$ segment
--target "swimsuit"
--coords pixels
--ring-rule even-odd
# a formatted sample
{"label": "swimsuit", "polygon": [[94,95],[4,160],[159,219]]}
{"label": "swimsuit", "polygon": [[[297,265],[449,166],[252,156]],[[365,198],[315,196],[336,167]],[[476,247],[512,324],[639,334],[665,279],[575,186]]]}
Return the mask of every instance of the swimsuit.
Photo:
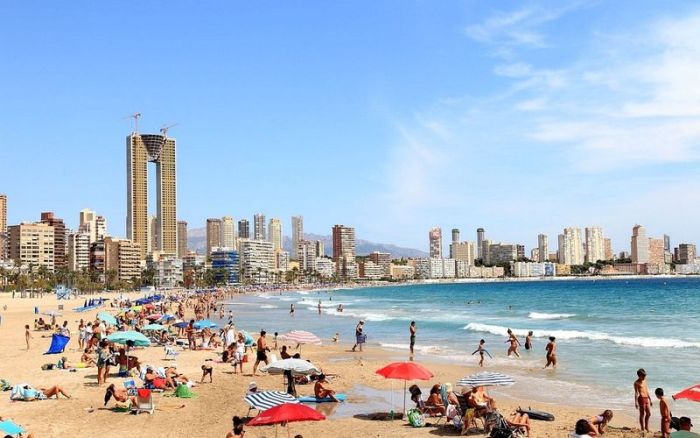
{"label": "swimsuit", "polygon": [[639,407],[645,407],[650,406],[650,400],[648,396],[644,396],[640,395],[638,397],[638,403]]}

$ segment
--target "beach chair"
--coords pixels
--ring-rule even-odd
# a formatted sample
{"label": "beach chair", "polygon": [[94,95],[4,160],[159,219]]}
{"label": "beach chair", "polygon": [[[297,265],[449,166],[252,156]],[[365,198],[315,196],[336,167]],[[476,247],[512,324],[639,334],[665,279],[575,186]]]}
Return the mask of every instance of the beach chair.
{"label": "beach chair", "polygon": [[175,360],[179,354],[180,353],[176,351],[174,347],[166,345],[165,347],[164,345],[165,355],[165,360]]}
{"label": "beach chair", "polygon": [[143,412],[148,412],[149,414],[153,414],[155,409],[153,398],[153,394],[151,389],[137,389],[136,400],[136,406],[131,410],[136,414]]}

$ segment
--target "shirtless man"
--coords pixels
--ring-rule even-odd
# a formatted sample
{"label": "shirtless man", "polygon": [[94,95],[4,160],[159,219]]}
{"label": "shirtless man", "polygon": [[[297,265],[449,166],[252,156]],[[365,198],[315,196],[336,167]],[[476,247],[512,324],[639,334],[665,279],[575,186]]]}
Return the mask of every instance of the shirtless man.
{"label": "shirtless man", "polygon": [[639,419],[640,429],[643,431],[649,432],[649,421],[651,414],[651,408],[652,404],[646,381],[646,371],[640,368],[637,372],[638,379],[634,383],[634,388],[635,406],[639,411]]}
{"label": "shirtless man", "polygon": [[532,349],[532,343],[533,331],[529,331],[527,337],[526,335],[525,344],[525,349],[528,350]]}
{"label": "shirtless man", "polygon": [[547,362],[544,368],[548,368],[551,364],[553,368],[556,368],[556,361],[557,363],[556,354],[556,348],[555,337],[551,336],[553,337],[549,337],[549,342],[546,346],[546,352],[547,350],[546,356]]}
{"label": "shirtless man", "polygon": [[257,346],[256,361],[253,368],[253,375],[256,376],[257,368],[260,362],[265,362],[266,365],[270,363],[267,357],[267,352],[270,350],[267,346],[265,336],[266,338],[266,331],[260,331],[260,336],[257,341]]}
{"label": "shirtless man", "polygon": [[662,438],[669,438],[671,431],[671,414],[670,409],[666,400],[664,397],[664,392],[662,388],[657,388],[655,391],[655,395],[659,400],[659,404],[661,419],[660,425]]}
{"label": "shirtless man", "polygon": [[508,329],[507,332],[509,336],[509,338],[506,342],[506,343],[510,343],[507,354],[508,358],[513,352],[517,357],[521,357],[520,356],[517,350],[520,343],[516,336],[514,334],[511,329]]}
{"label": "shirtless man", "polygon": [[412,356],[414,353],[414,348],[416,336],[417,329],[416,326],[415,321],[411,321],[409,328],[410,336],[410,352]]}
{"label": "shirtless man", "polygon": [[314,393],[315,397],[320,399],[329,398],[333,400],[334,402],[338,402],[338,400],[335,396],[336,392],[328,388],[324,387],[323,383],[326,383],[325,376],[324,374],[320,374],[314,386]]}

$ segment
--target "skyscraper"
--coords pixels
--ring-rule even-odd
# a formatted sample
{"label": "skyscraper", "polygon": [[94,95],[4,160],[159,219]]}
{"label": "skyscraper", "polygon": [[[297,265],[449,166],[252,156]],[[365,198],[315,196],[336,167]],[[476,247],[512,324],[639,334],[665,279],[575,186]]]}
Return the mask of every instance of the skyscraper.
{"label": "skyscraper", "polygon": [[67,235],[66,257],[68,269],[74,271],[78,272],[86,270],[89,268],[90,256],[90,249],[89,234],[86,232],[75,232]]}
{"label": "skyscraper", "polygon": [[238,238],[241,239],[249,239],[250,237],[249,221],[246,219],[242,219],[238,221]]}
{"label": "skyscraper", "polygon": [[670,236],[665,234],[663,236],[664,247],[664,251],[668,253],[672,250],[671,249]]}
{"label": "skyscraper", "polygon": [[485,230],[482,228],[477,228],[477,258],[479,259],[483,259],[484,257],[484,244],[483,244],[485,236]]}
{"label": "skyscraper", "polygon": [[178,247],[178,252],[177,254],[178,258],[184,259],[188,252],[188,245],[187,241],[188,237],[188,223],[185,221],[177,221]]}
{"label": "skyscraper", "polygon": [[443,258],[442,245],[442,235],[440,227],[433,227],[429,232],[429,254],[430,258]]}
{"label": "skyscraper", "polygon": [[585,257],[585,261],[589,263],[594,263],[600,260],[606,260],[605,255],[605,247],[602,227],[587,227],[585,230],[585,246],[586,250]]}
{"label": "skyscraper", "polygon": [[303,216],[292,216],[291,220],[292,228],[292,242],[291,259],[295,260],[299,260],[298,251],[299,242],[304,239],[303,222]]}
{"label": "skyscraper", "polygon": [[231,249],[236,249],[236,239],[235,222],[233,217],[229,216],[224,216],[222,219],[222,235],[221,242],[222,246]]}
{"label": "skyscraper", "polygon": [[156,162],[157,210],[157,247],[165,254],[177,254],[176,169],[176,140],[162,135],[132,133],[126,137],[127,167],[127,218],[126,229],[128,238],[138,244],[142,260],[145,258],[148,246],[148,162]]}
{"label": "skyscraper", "polygon": [[152,253],[159,250],[158,231],[158,222],[156,216],[149,216],[148,242],[147,253]]}
{"label": "skyscraper", "polygon": [[582,265],[584,262],[584,258],[583,243],[581,237],[581,229],[570,227],[564,229],[564,234],[559,235],[559,262],[568,265]]}
{"label": "skyscraper", "polygon": [[271,218],[269,222],[268,231],[268,236],[269,240],[273,245],[273,250],[276,251],[282,249],[282,228],[281,221],[276,218]]}
{"label": "skyscraper", "polygon": [[633,228],[631,240],[631,259],[632,263],[640,264],[649,263],[649,241],[646,235],[645,227],[636,224]]}
{"label": "skyscraper", "polygon": [[613,260],[614,256],[612,248],[612,243],[610,238],[605,238],[604,241],[604,250],[605,260]]}
{"label": "skyscraper", "polygon": [[254,240],[266,240],[266,220],[265,215],[261,213],[254,214]]}
{"label": "skyscraper", "polygon": [[8,227],[9,241],[9,258],[13,260],[17,266],[24,264],[36,270],[41,266],[45,267],[49,272],[54,272],[54,228],[50,225],[46,223],[24,223]]}
{"label": "skyscraper", "polygon": [[52,226],[54,231],[54,238],[53,236],[54,248],[53,252],[54,258],[54,269],[58,270],[67,267],[66,252],[66,228],[62,219],[55,217],[53,212],[42,212],[40,218],[42,223]]}
{"label": "skyscraper", "polygon": [[549,250],[548,245],[548,236],[544,234],[538,234],[538,262],[544,262],[548,261]]}
{"label": "skyscraper", "polygon": [[8,254],[7,253],[8,249],[7,220],[7,196],[4,194],[0,194],[0,260],[4,260],[8,258]]}
{"label": "skyscraper", "polygon": [[333,261],[336,262],[336,271],[339,277],[345,279],[357,277],[357,266],[355,260],[356,243],[355,236],[355,232],[354,228],[341,225],[335,225],[332,232],[333,244]]}
{"label": "skyscraper", "polygon": [[452,238],[452,243],[456,243],[460,241],[460,230],[456,228],[453,228],[451,232]]}
{"label": "skyscraper", "polygon": [[222,247],[222,220],[218,218],[207,218],[206,229],[207,255],[210,256],[212,252],[213,248],[217,248]]}

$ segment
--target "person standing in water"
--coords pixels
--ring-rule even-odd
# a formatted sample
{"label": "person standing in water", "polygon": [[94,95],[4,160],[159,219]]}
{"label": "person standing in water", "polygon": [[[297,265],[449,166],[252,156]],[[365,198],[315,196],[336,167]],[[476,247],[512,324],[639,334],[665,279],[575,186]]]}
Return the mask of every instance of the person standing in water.
{"label": "person standing in water", "polygon": [[491,359],[491,356],[485,348],[484,349],[485,344],[485,340],[481,339],[477,348],[472,354],[473,355],[477,353],[479,353],[480,357],[479,364],[480,367],[483,367],[484,359],[484,354],[488,354]]}
{"label": "person standing in water", "polygon": [[556,350],[555,337],[551,336],[553,337],[549,337],[549,342],[546,346],[546,352],[547,350],[546,356],[547,362],[544,368],[548,368],[551,364],[553,368],[556,368]]}
{"label": "person standing in water", "polygon": [[364,320],[360,320],[358,324],[356,326],[355,337],[356,335],[356,344],[352,347],[352,351],[355,352],[359,344],[359,347],[361,353],[362,351],[362,345],[365,341],[366,337],[363,332],[364,324]]}
{"label": "person standing in water", "polygon": [[527,337],[526,335],[525,344],[525,349],[528,350],[532,349],[532,343],[533,331],[529,331]]}
{"label": "person standing in water", "polygon": [[410,354],[413,355],[414,353],[414,348],[417,328],[416,327],[415,321],[411,321],[409,328],[410,336]]}
{"label": "person standing in water", "polygon": [[517,357],[521,357],[520,356],[517,350],[520,344],[519,340],[517,338],[510,328],[507,331],[509,338],[506,342],[506,343],[510,343],[510,345],[508,349],[507,356],[510,357],[514,353]]}
{"label": "person standing in water", "polygon": [[290,304],[290,316],[294,317],[295,307],[294,309],[294,304],[292,304],[294,303]]}
{"label": "person standing in water", "polygon": [[649,432],[649,421],[651,414],[651,408],[652,404],[646,381],[646,372],[644,369],[640,368],[637,372],[638,379],[634,383],[634,388],[635,406],[639,411],[639,419],[640,429],[643,431]]}
{"label": "person standing in water", "polygon": [[322,312],[322,303],[320,299],[319,299],[317,307],[318,309],[318,314],[320,315]]}

